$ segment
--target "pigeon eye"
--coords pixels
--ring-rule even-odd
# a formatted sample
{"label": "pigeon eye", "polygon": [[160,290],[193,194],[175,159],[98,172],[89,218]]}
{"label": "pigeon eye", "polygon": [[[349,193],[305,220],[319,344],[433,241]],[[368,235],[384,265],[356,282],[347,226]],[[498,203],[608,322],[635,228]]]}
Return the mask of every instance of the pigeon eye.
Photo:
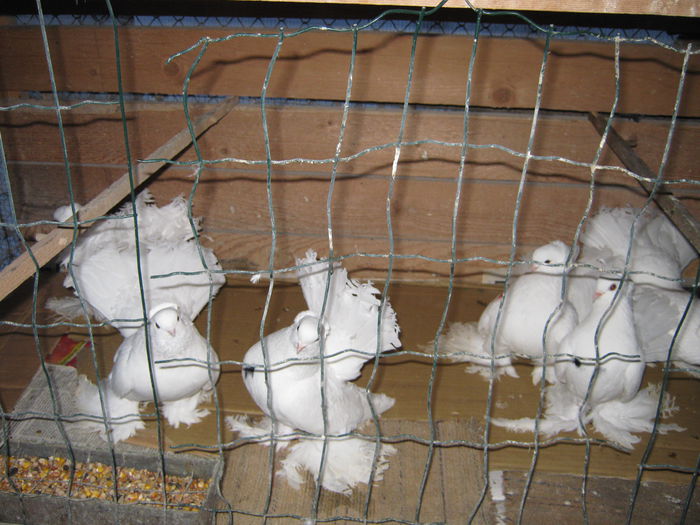
{"label": "pigeon eye", "polygon": [[155,321],[155,325],[157,329],[160,329],[160,325],[156,322]]}
{"label": "pigeon eye", "polygon": [[551,259],[547,259],[543,262],[546,264],[551,264]]}
{"label": "pigeon eye", "polygon": [[611,284],[609,288],[610,291],[615,291],[617,288],[617,284]]}

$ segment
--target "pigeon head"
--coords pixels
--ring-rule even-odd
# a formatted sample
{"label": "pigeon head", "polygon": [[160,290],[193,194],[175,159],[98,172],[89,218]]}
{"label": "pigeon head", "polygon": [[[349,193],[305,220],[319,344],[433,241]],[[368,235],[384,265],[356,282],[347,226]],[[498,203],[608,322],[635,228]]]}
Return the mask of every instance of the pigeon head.
{"label": "pigeon head", "polygon": [[161,303],[161,304],[151,309],[149,313],[149,319],[153,328],[157,331],[163,333],[167,333],[172,337],[176,337],[176,329],[180,319],[180,314],[178,305],[174,303]]}
{"label": "pigeon head", "polygon": [[629,294],[630,290],[633,285],[631,281],[625,282],[625,290],[618,292],[618,289],[622,286],[622,282],[619,278],[600,277],[596,283],[596,289],[594,293],[594,300],[596,301],[603,302],[608,304],[612,302],[616,294],[619,293]]}
{"label": "pigeon head", "polygon": [[554,241],[536,249],[532,255],[533,262],[531,268],[532,271],[551,274],[559,274],[563,273],[565,264],[569,253],[569,247],[561,241]]}
{"label": "pigeon head", "polygon": [[[320,339],[320,334],[326,331],[321,323],[321,333],[319,331],[319,318],[314,315],[310,312],[302,312],[296,317],[291,336],[294,349],[297,354],[308,353],[317,349],[317,345]],[[310,349],[305,352],[306,348]]]}

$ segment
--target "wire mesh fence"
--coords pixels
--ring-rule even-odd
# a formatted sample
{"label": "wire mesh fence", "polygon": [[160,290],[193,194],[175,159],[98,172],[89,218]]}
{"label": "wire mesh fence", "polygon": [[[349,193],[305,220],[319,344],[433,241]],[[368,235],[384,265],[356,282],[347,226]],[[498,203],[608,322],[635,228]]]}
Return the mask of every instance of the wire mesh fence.
{"label": "wire mesh fence", "polygon": [[[50,24],[66,24],[65,18],[46,18],[38,1],[36,15],[21,17],[21,22],[39,26],[51,87],[48,104],[20,102],[0,108],[4,113],[37,110],[54,114],[73,219],[66,224],[59,220],[21,222],[10,200],[9,216],[3,213],[2,225],[9,238],[16,234],[33,263],[32,322],[1,320],[2,327],[30,331],[48,394],[46,412],[1,409],[4,479],[7,491],[23,507],[31,502],[31,490],[22,490],[26,479],[17,476],[10,430],[19,422],[36,419],[51,421],[58,433],[56,439],[67,458],[43,462],[36,468],[61,471],[60,502],[68,523],[79,514],[75,503],[96,488],[80,464],[86,450],[76,446],[66,426],[84,414],[61,410],[61,395],[46,359],[40,335],[43,330],[64,327],[86,330],[103,412],[106,406],[105,378],[99,378],[100,342],[93,330],[116,321],[108,316],[103,322],[39,322],[41,264],[24,236],[27,227],[59,226],[70,232],[71,262],[81,231],[112,219],[130,224],[134,232],[137,262],[143,257],[139,250],[139,209],[85,219],[78,214],[64,115],[87,106],[108,106],[118,113],[122,127],[130,200],[135,203],[140,169],[158,165],[192,172],[185,201],[194,245],[203,261],[205,245],[192,208],[211,172],[221,166],[261,169],[265,175],[265,208],[270,235],[266,246],[267,264],[255,269],[225,263],[223,270],[204,264],[206,278],[224,274],[230,279],[262,276],[269,279],[259,321],[259,338],[265,341],[276,291],[289,276],[304,268],[304,264],[281,264],[279,223],[277,170],[288,167],[300,170],[321,166],[328,169],[324,183],[325,208],[321,212],[327,255],[321,260],[334,262],[381,261],[384,276],[378,287],[381,311],[386,310],[397,263],[424,261],[442,269],[445,297],[431,343],[424,348],[402,347],[390,356],[424,359],[430,370],[421,395],[426,404],[424,433],[389,432],[373,412],[374,467],[379,463],[381,446],[408,442],[420,446],[425,459],[419,462],[417,496],[412,517],[375,513],[371,508],[375,495],[371,480],[353,515],[321,515],[323,466],[330,441],[356,433],[327,434],[324,371],[321,365],[321,401],[324,417],[323,450],[318,480],[306,513],[273,508],[273,483],[278,452],[270,445],[261,508],[251,508],[236,502],[223,488],[224,473],[216,469],[210,485],[218,500],[178,503],[166,482],[149,484],[153,504],[161,506],[152,519],[177,522],[162,501],[175,502],[174,506],[207,509],[210,522],[235,522],[245,518],[307,522],[420,523],[433,465],[444,450],[478,451],[483,472],[475,499],[461,521],[478,521],[495,483],[489,467],[494,450],[523,449],[530,451],[529,464],[515,519],[522,521],[542,450],[560,444],[576,445],[585,451],[580,466],[581,520],[590,522],[589,470],[596,445],[616,446],[586,433],[578,437],[544,436],[535,424],[533,439],[493,440],[492,418],[498,400],[495,373],[499,356],[491,345],[491,353],[480,356],[489,362],[490,376],[477,439],[452,438],[439,428],[434,390],[441,365],[450,360],[440,350],[440,340],[447,331],[460,268],[483,263],[505,269],[503,294],[507,295],[521,263],[518,259],[522,243],[521,220],[533,162],[577,168],[588,172],[587,204],[568,240],[575,246],[593,212],[601,175],[610,173],[650,185],[651,191],[639,207],[650,208],[659,192],[681,188],[693,196],[699,185],[697,178],[670,174],[667,169],[684,99],[692,95],[686,89],[691,59],[698,53],[691,44],[677,44],[666,34],[609,33],[588,28],[541,27],[522,14],[476,10],[474,23],[457,24],[429,21],[441,9],[391,9],[372,19],[346,21],[300,20],[295,31],[278,21],[215,19],[220,26],[246,25],[250,28],[214,38],[205,35],[213,21],[193,19],[203,36],[186,49],[174,49],[163,65],[187,63],[181,94],[171,98],[180,103],[192,149],[190,161],[164,156],[132,161],[128,102],[152,100],[153,94],[129,93],[123,87],[124,48],[119,29],[125,20],[116,16],[109,1],[104,2],[107,13],[96,21],[113,29],[114,64],[117,82],[112,94],[63,92],[56,81],[53,66],[57,49],[45,31]],[[270,127],[270,109],[282,103],[305,104],[309,101],[284,101],[267,95],[287,43],[309,33],[349,35],[343,101],[323,102],[340,114],[334,154],[326,157],[279,157]],[[614,94],[603,133],[592,157],[584,161],[569,153],[537,154],[535,144],[544,111],[542,100],[547,84],[552,42],[572,38],[592,39],[614,49]],[[260,157],[214,155],[201,147],[193,113],[198,102],[221,103],[222,97],[190,94],[190,83],[201,73],[200,66],[213,49],[251,39],[272,42],[259,97],[247,97],[238,103],[259,107],[264,156]],[[682,56],[661,159],[652,178],[619,165],[601,163],[610,129],[616,121],[621,94],[620,59],[622,46],[642,43]],[[502,144],[478,142],[473,136],[475,73],[477,54],[485,34],[536,37],[543,40],[535,98],[528,115],[529,129],[524,150]],[[410,40],[402,103],[398,104],[399,126],[394,140],[355,150],[348,144],[347,127],[351,113],[361,104],[353,98],[359,78],[356,69],[362,36],[376,30],[408,33]],[[405,158],[426,145],[457,152],[453,197],[449,204],[448,256],[397,249],[395,206],[401,202],[402,171]],[[450,141],[427,136],[407,139],[419,44],[424,37],[436,33],[459,34],[468,49],[462,107],[457,108],[461,116],[461,138]],[[513,207],[507,257],[478,253],[462,257],[463,209],[471,157],[480,150],[496,151],[517,160],[520,171]],[[391,159],[381,213],[385,224],[386,252],[338,249],[334,201],[337,181],[345,178],[343,167],[377,152],[385,152]],[[273,428],[261,438],[240,437],[227,440],[224,424],[224,402],[213,389],[215,440],[205,443],[187,442],[169,448],[164,435],[165,417],[158,403],[151,335],[145,330],[145,346],[154,401],[153,410],[140,416],[156,420],[157,457],[151,464],[163,482],[171,475],[172,451],[204,450],[224,464],[231,453],[253,441],[277,442],[308,435],[302,432],[277,433],[274,409],[270,414]],[[663,368],[658,412],[643,450],[626,509],[628,522],[634,521],[638,495],[648,472],[667,469],[688,478],[679,518],[684,521],[690,511],[700,465],[700,454],[695,465],[662,463],[653,455],[662,417],[663,397],[674,369],[669,353]],[[125,485],[122,450],[109,439],[99,475],[105,474],[104,498],[124,504],[137,497],[120,491]],[[143,275],[141,263],[136,264],[141,306],[134,313],[134,320],[147,326],[150,320],[144,281],[187,274],[187,269],[164,275]],[[246,363],[239,359],[199,360],[209,370],[236,370],[245,374]],[[202,335],[210,343],[214,331],[212,307],[216,302],[214,286],[210,286]],[[385,355],[379,351],[369,356],[369,381],[364,390],[368,398]],[[193,20],[140,18],[128,20],[134,25],[190,25]],[[263,341],[269,408],[275,395],[268,376],[270,359]],[[541,388],[536,421],[541,420],[546,410],[545,388]],[[507,16],[519,19],[519,26],[499,25],[499,17]],[[627,277],[630,270],[630,247],[621,273]],[[569,271],[576,267],[572,251],[564,265]],[[251,473],[233,474],[241,485]],[[83,312],[88,312],[85,298],[77,290]],[[324,313],[329,289],[327,285],[320,316]],[[697,275],[691,285],[694,297],[698,283]],[[84,24],[84,20],[69,17],[70,23]],[[117,515],[117,521],[130,522],[130,517]],[[3,178],[12,196],[8,173]],[[219,176],[214,184],[229,184]],[[605,355],[593,359],[599,366]],[[320,362],[330,358],[321,351]],[[380,314],[377,331],[383,328]]]}

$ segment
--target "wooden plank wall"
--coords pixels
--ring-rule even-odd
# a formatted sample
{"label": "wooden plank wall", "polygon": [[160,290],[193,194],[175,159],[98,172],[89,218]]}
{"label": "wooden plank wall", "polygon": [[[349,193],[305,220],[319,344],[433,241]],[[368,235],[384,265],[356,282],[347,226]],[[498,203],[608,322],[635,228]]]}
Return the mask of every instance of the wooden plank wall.
{"label": "wooden plank wall", "polygon": [[[351,100],[368,104],[351,107],[340,155],[354,159],[339,163],[330,204],[335,255],[388,253],[392,242],[387,225],[387,195],[394,192],[389,209],[395,254],[422,256],[395,260],[395,279],[445,282],[449,265],[429,260],[451,258],[451,226],[460,162],[467,66],[474,39],[466,36],[424,36],[419,39],[404,140],[424,142],[402,148],[395,180],[391,178],[396,142],[400,132],[411,41],[407,35],[363,31],[359,37]],[[311,32],[284,40],[267,91],[266,113],[272,159],[326,159],[321,163],[299,162],[271,165],[272,201],[276,224],[276,267],[288,266],[309,247],[328,254],[327,208],[333,159],[338,143],[352,39],[348,33]],[[478,44],[469,117],[469,142],[483,147],[469,150],[457,220],[457,257],[505,258],[510,250],[514,211],[524,158],[488,145],[496,144],[522,154],[527,150],[543,48],[540,40],[482,38]],[[204,216],[205,233],[228,270],[264,269],[269,263],[272,234],[267,192],[264,135],[259,103],[245,101],[197,142],[204,159],[220,161],[204,170],[194,196],[194,214]],[[585,111],[609,112],[614,95],[614,44],[560,40],[552,42],[532,154],[591,163],[600,139],[586,118]],[[654,171],[658,169],[667,138],[683,55],[655,46],[623,43],[621,47],[621,89],[619,111],[635,117],[616,120],[616,127]],[[55,112],[30,109],[0,112],[0,127],[11,172],[14,195],[24,221],[48,219],[53,209],[67,200],[66,172]],[[521,254],[555,238],[571,239],[589,198],[590,169],[564,162],[530,160],[516,239]],[[215,39],[247,31],[239,28],[123,28],[119,30],[124,90],[130,93],[180,94],[195,52],[166,63],[166,58],[206,37]],[[127,164],[121,119],[116,107],[90,105],[61,112],[76,200],[84,202],[124,172]],[[113,29],[96,27],[48,27],[48,35],[58,91],[112,94],[117,91]],[[209,44],[188,84],[189,94],[259,97],[277,39],[240,36]],[[50,87],[39,28],[7,26],[0,33],[0,90],[4,105],[20,102],[51,104]],[[679,122],[673,138],[665,178],[688,181],[671,187],[696,215],[700,210],[696,152],[700,137],[700,61],[695,54],[690,61]],[[186,125],[182,105],[154,98],[127,103],[127,125],[132,161],[142,158]],[[635,182],[618,171],[598,171],[593,206],[641,205],[645,197]],[[164,170],[150,187],[160,202],[192,190],[192,166],[174,166]],[[386,257],[355,257],[347,265],[367,277],[386,275]],[[457,266],[458,279],[478,282],[489,263],[469,262]],[[601,164],[619,165],[614,156],[605,150]],[[210,109],[207,104],[192,103],[194,115]],[[192,147],[179,160],[195,160]],[[304,103],[287,104],[284,99],[305,99]]]}
{"label": "wooden plank wall", "polygon": [[[613,2],[605,0],[569,0],[565,1],[551,0],[472,0],[468,2],[464,0],[448,0],[444,7],[465,9],[474,8],[489,10],[507,10],[560,12],[634,14],[697,17],[700,13],[697,3],[692,0],[675,0],[671,2],[660,2],[653,0],[617,0]],[[432,8],[438,3],[430,0],[335,0],[339,4],[363,4],[380,5],[390,8],[397,5]],[[326,0],[310,0],[316,3],[322,3]],[[282,0],[265,0],[269,1],[284,1]]]}

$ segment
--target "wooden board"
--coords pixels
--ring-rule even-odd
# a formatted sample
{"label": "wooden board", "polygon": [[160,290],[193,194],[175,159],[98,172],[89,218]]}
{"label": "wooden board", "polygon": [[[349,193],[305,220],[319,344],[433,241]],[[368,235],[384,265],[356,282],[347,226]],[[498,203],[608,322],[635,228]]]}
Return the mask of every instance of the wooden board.
{"label": "wooden board", "polygon": [[[203,170],[193,198],[193,213],[204,218],[204,232],[229,271],[268,268],[272,237],[261,116],[257,105],[240,105],[212,131],[197,141],[204,159],[218,162]],[[426,110],[410,112],[406,120],[406,141],[441,140],[450,146],[424,143],[402,147],[390,209],[395,254],[415,257],[395,260],[395,280],[445,281],[449,265],[424,259],[450,260],[452,218],[456,195],[463,117],[460,111]],[[286,267],[310,246],[324,252],[328,247],[327,208],[333,157],[338,143],[341,107],[313,106],[269,106],[267,115],[273,160],[290,163],[273,165],[271,190],[277,235],[276,267]],[[532,116],[526,112],[476,111],[470,115],[469,142],[482,147],[469,150],[457,218],[457,258],[508,258],[516,197],[530,129]],[[386,200],[389,195],[394,147],[401,120],[400,109],[359,108],[351,110],[341,154],[350,159],[339,164],[331,200],[332,224],[336,255],[385,254],[390,250]],[[69,200],[56,127],[45,113],[25,111],[1,115],[15,201],[23,222],[49,219],[54,209]],[[589,199],[590,169],[557,161],[531,160],[518,221],[518,254],[555,239],[571,240]],[[85,203],[124,172],[126,161],[121,143],[122,123],[113,110],[92,107],[73,111],[66,115],[66,136],[76,201]],[[601,139],[584,116],[544,114],[538,122],[534,154],[586,163],[593,160]],[[153,104],[129,106],[127,124],[134,159],[144,158],[160,139],[183,126],[182,110],[177,104]],[[685,120],[677,126],[665,178],[689,181],[672,185],[675,192],[697,216],[700,208],[694,144],[700,141],[700,125]],[[668,133],[669,123],[660,119],[620,120],[615,124],[654,171],[658,168]],[[646,197],[635,181],[618,171],[599,171],[593,209],[603,206],[642,205]],[[179,194],[190,195],[193,189],[193,166],[175,166],[165,169],[150,187],[160,205]],[[367,278],[383,274],[388,266],[385,258],[354,258],[347,263]],[[474,282],[488,264],[468,263],[456,268],[458,278]],[[606,150],[599,162],[617,167],[619,161]],[[196,160],[191,148],[178,161]],[[511,149],[513,153],[489,146],[495,144]],[[207,105],[195,108],[198,115]],[[374,152],[370,148],[389,145]]]}
{"label": "wooden board", "polygon": [[[556,521],[562,523],[581,523],[585,521],[584,515],[581,476],[550,474],[540,472],[534,476],[522,514],[523,523],[547,523]],[[588,479],[585,495],[586,510],[590,523],[621,523],[626,522],[630,506],[630,501],[634,488],[634,481],[614,478],[592,476]],[[636,500],[631,522],[642,524],[678,523],[682,522],[683,507],[688,494],[689,485],[674,485],[648,481],[643,483]],[[503,493],[505,500],[493,503],[494,513],[498,518],[516,521],[521,514],[520,507],[527,474],[519,471],[505,471],[503,475]],[[700,516],[700,496],[696,489],[684,523],[696,523]]]}
{"label": "wooden board", "polygon": [[[397,452],[389,458],[389,466],[382,481],[375,484],[370,496],[366,486],[361,485],[349,496],[322,491],[317,503],[317,518],[329,520],[340,516],[354,520],[363,520],[366,501],[370,497],[366,517],[371,520],[418,520],[423,523],[459,522],[474,512],[483,486],[483,468],[478,451],[459,446],[435,450],[428,468],[429,473],[422,499],[419,495],[423,473],[426,466],[426,447],[410,441],[395,444]],[[236,523],[249,524],[262,523],[269,486],[271,499],[267,514],[269,523],[283,523],[289,515],[311,517],[315,496],[314,480],[308,475],[299,490],[292,489],[282,478],[271,478],[269,448],[247,443],[227,453],[226,473],[222,485],[222,493],[236,511],[233,516]],[[443,441],[448,439],[470,441],[478,437],[479,427],[473,420],[440,422],[436,424],[436,436]],[[412,435],[423,432],[422,426],[410,421],[392,420],[384,422],[382,430],[394,435]],[[492,523],[487,502],[476,513],[474,524]],[[229,517],[225,512],[220,515],[217,523],[226,524]],[[278,453],[275,468],[279,468],[279,457],[285,453]]]}
{"label": "wooden board", "polygon": [[[652,0],[619,0],[612,2],[601,0],[569,0],[565,2],[559,2],[552,0],[478,0],[467,2],[460,0],[448,0],[443,6],[450,8],[471,8],[491,10],[551,11],[560,12],[661,15],[670,16],[700,16],[697,4],[692,0],[683,0],[671,2],[656,2]],[[431,8],[435,6],[436,2],[429,0],[337,0],[333,3],[344,4],[380,5],[388,7],[399,6],[422,7]],[[327,3],[326,0],[310,0],[317,3]]]}
{"label": "wooden board", "polygon": [[[271,104],[267,109],[267,124],[274,172],[318,173],[328,179],[339,139],[343,105],[308,104],[304,106]],[[519,180],[532,124],[532,112],[485,111],[472,110],[469,117],[468,142],[476,147],[468,151],[464,178],[495,181]],[[464,116],[461,110],[420,109],[407,114],[397,175],[454,180],[458,177]],[[531,160],[528,172],[532,180],[554,182],[587,181],[591,170],[562,162],[559,157],[582,163],[592,163],[601,140],[584,115],[545,113],[539,115],[532,155],[553,156],[553,160]],[[338,176],[389,175],[401,126],[401,108],[363,107],[351,108],[344,133]],[[92,106],[74,110],[64,115],[64,136],[77,187],[96,174],[81,174],[80,170],[92,167],[105,170],[118,169],[123,171],[126,164],[122,122],[116,110]],[[211,173],[222,173],[222,179],[235,173],[248,174],[254,179],[266,172],[263,125],[258,104],[241,104],[213,130],[197,141],[205,161],[216,161]],[[59,129],[50,112],[24,110],[0,113],[0,124],[8,163],[52,166],[57,178],[65,177]],[[127,126],[133,162],[146,158],[162,139],[185,126],[186,121],[180,104],[155,103],[127,105]],[[614,120],[616,128],[654,172],[658,170],[671,125],[667,119],[626,119],[621,117]],[[676,125],[664,179],[697,179],[694,160],[694,147],[700,140],[700,125],[694,120],[682,120]],[[615,155],[605,150],[598,164],[620,166]],[[601,182],[621,182],[620,176],[601,171],[597,175]],[[177,160],[193,162],[196,158],[191,147]],[[212,106],[194,104],[191,111],[196,116]],[[431,143],[442,140],[447,145]]]}
{"label": "wooden board", "polygon": [[[198,50],[166,63],[167,58],[205,39],[213,39],[191,77],[189,94],[260,97],[277,38],[273,33],[264,38],[249,37],[257,31],[243,28],[143,28],[121,27],[120,38],[124,90],[131,93],[182,94],[185,80]],[[347,33],[313,31],[285,39],[266,91],[268,97],[303,99],[344,100],[353,38]],[[610,42],[555,40],[551,45],[543,89],[542,109],[609,112],[614,98],[614,45]],[[476,107],[533,108],[544,47],[544,40],[482,37],[478,44],[470,103]],[[62,27],[47,27],[58,91],[117,92],[113,29],[106,27]],[[668,115],[672,113],[683,55],[654,45],[625,43],[621,45],[621,94],[618,111],[631,114]],[[409,102],[419,104],[464,106],[468,66],[473,36],[425,35],[418,42]],[[410,33],[362,32],[359,37],[352,93],[352,101],[404,103],[412,39]],[[39,27],[8,27],[0,31],[0,85],[4,92],[51,91]],[[700,97],[694,96],[700,88],[700,55],[691,56],[680,115],[700,117]],[[236,38],[217,40],[233,34]],[[26,63],[41,65],[27,68]]]}

